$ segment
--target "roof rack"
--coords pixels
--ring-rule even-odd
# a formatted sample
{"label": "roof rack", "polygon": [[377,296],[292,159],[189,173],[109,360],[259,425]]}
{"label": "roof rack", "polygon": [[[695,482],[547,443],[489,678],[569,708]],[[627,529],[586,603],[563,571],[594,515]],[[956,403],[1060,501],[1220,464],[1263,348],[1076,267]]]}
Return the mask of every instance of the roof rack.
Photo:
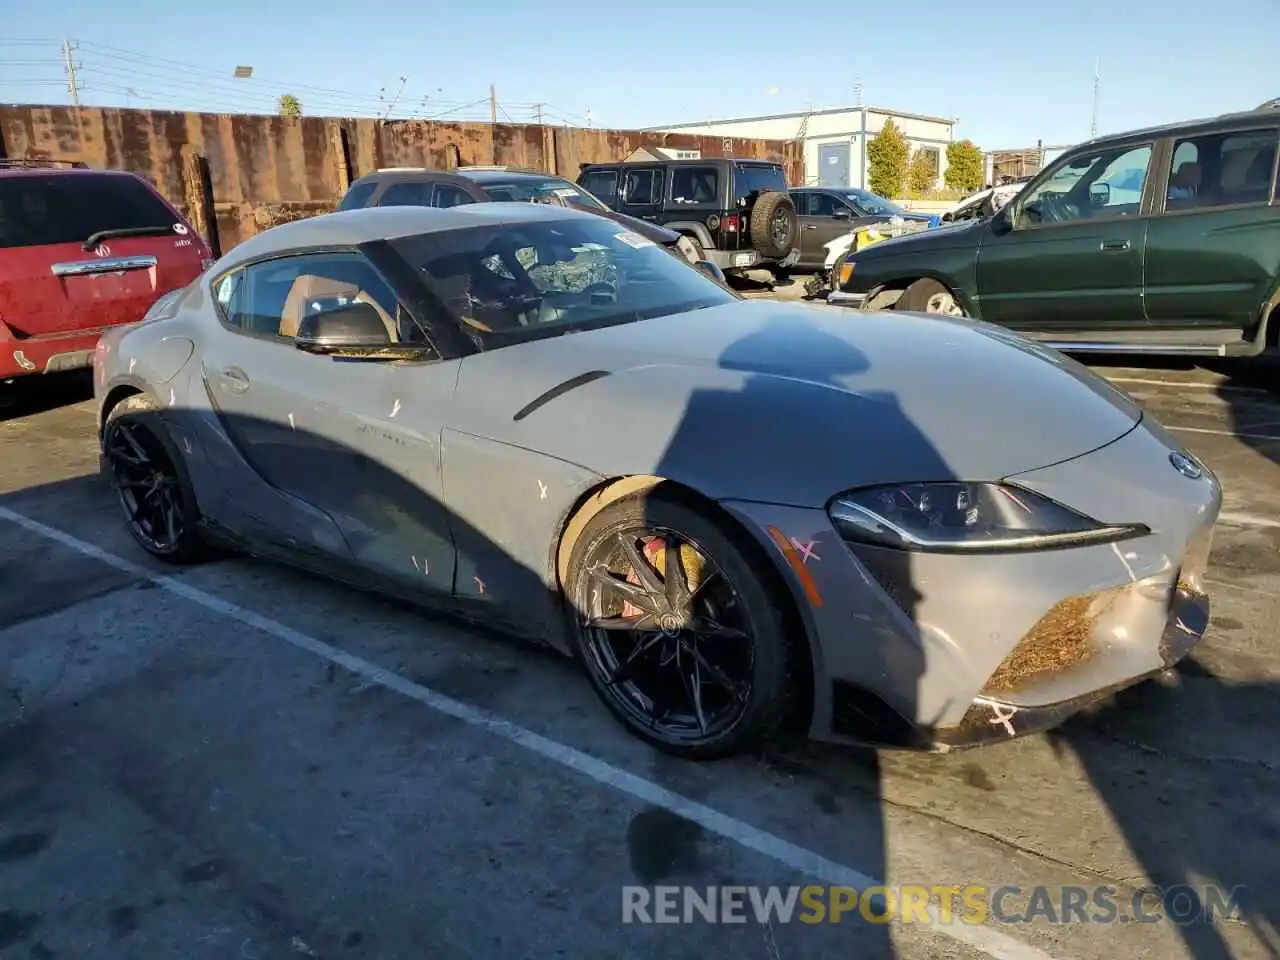
{"label": "roof rack", "polygon": [[397,166],[395,167],[378,168],[376,173],[393,172],[419,172],[431,169],[423,166]]}
{"label": "roof rack", "polygon": [[48,159],[12,159],[0,158],[0,168],[55,168],[53,167],[80,169],[88,169],[87,163],[79,161]]}
{"label": "roof rack", "polygon": [[459,171],[505,171],[514,169],[506,165],[465,165],[455,168]]}

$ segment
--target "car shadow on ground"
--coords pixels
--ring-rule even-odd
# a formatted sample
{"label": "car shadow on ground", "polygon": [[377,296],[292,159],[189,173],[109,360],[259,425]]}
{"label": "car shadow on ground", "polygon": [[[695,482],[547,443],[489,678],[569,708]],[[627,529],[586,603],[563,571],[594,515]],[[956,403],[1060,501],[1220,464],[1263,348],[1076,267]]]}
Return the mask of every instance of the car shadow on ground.
{"label": "car shadow on ground", "polygon": [[31,416],[90,399],[93,394],[92,371],[86,369],[65,373],[19,378],[9,382],[0,382],[0,422]]}

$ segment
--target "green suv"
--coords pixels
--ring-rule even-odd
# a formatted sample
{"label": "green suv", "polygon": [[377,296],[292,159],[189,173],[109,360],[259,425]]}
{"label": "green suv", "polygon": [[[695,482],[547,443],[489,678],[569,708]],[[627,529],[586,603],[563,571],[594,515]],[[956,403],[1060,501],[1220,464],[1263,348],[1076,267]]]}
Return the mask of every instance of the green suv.
{"label": "green suv", "polygon": [[1280,141],[1280,109],[1266,108],[1095,139],[1070,150],[1044,170],[995,215],[883,241],[853,253],[833,267],[831,301],[870,310],[892,309],[964,316],[1002,325],[1064,350],[1248,357],[1276,347],[1280,324],[1280,209],[1276,202],[1277,146]]}

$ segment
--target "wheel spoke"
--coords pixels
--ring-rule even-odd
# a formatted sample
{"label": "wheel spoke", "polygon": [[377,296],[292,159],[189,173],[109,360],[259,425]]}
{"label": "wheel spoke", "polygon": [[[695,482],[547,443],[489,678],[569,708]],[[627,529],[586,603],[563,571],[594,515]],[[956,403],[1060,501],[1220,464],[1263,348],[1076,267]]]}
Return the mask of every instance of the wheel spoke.
{"label": "wheel spoke", "polygon": [[660,633],[654,633],[643,638],[632,650],[626,659],[614,669],[606,683],[611,686],[626,682],[632,675],[635,668],[644,657],[657,647],[662,637]]}
{"label": "wheel spoke", "polygon": [[665,587],[658,578],[657,572],[644,556],[641,551],[636,548],[634,537],[625,533],[619,533],[618,538],[627,561],[632,567],[645,590],[655,597],[663,596],[665,592]]}
{"label": "wheel spoke", "polygon": [[738,683],[731,678],[721,669],[712,663],[695,646],[690,646],[689,649],[696,661],[712,682],[729,693],[734,700],[740,702],[746,700],[746,691],[743,684]]}
{"label": "wheel spoke", "polygon": [[145,450],[133,435],[132,430],[127,426],[122,423],[119,429],[119,434],[125,442],[131,449],[133,456],[130,462],[140,465],[150,465],[151,461]]}
{"label": "wheel spoke", "polygon": [[715,640],[747,641],[749,637],[745,631],[724,625],[709,618],[699,618],[691,628],[697,637]]}
{"label": "wheel spoke", "polygon": [[[696,717],[700,730],[704,735],[707,731],[707,724],[701,696],[702,677],[700,663],[690,647],[682,642],[678,649],[675,667],[680,676],[683,688]],[[685,666],[686,660],[690,665],[693,676]],[[679,656],[682,651],[684,656]]]}
{"label": "wheel spoke", "polygon": [[721,571],[713,567],[708,572],[707,568],[708,564],[704,557],[704,563],[701,578],[697,586],[691,593],[687,602],[691,607],[703,598],[709,584],[722,577]]}
{"label": "wheel spoke", "polygon": [[178,539],[178,528],[177,507],[170,492],[166,490],[159,499],[158,504],[164,519],[164,523],[169,545],[176,544]]}
{"label": "wheel spoke", "polygon": [[668,535],[664,543],[665,559],[664,564],[665,596],[672,611],[684,611],[690,601],[690,594],[686,572],[683,565],[681,543],[677,538]]}
{"label": "wheel spoke", "polygon": [[653,615],[647,613],[638,618],[610,617],[589,618],[585,622],[586,628],[612,631],[628,631],[649,633],[655,629],[650,623],[653,619]]}
{"label": "wheel spoke", "polygon": [[660,606],[655,600],[651,593],[642,587],[620,579],[603,564],[597,564],[588,571],[588,576],[595,582],[612,591],[648,614],[657,614],[661,612]]}

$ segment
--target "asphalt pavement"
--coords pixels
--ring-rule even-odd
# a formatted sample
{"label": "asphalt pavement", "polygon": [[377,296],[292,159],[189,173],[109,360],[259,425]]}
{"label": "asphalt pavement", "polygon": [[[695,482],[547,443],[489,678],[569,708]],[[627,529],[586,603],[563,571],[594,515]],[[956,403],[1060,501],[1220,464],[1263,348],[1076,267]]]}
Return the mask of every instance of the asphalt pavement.
{"label": "asphalt pavement", "polygon": [[[233,558],[178,571],[152,562],[133,544],[97,471],[93,410],[85,379],[72,377],[27,391],[0,414],[0,958],[574,958],[941,958],[1209,960],[1280,956],[1280,695],[1280,394],[1261,365],[1135,367],[1118,360],[1098,367],[1183,439],[1224,481],[1225,504],[1210,565],[1214,610],[1210,634],[1183,668],[1052,734],[944,757],[787,743],[758,756],[702,765],[672,761],[624,734],[570,663],[538,650],[264,562]],[[976,924],[922,917],[885,926],[846,913],[841,922],[623,923],[624,887],[846,885],[1015,886],[1003,917]],[[1213,924],[1114,922],[1016,922],[1034,888],[1115,889],[1122,914],[1147,885],[1244,888],[1236,918]]]}

